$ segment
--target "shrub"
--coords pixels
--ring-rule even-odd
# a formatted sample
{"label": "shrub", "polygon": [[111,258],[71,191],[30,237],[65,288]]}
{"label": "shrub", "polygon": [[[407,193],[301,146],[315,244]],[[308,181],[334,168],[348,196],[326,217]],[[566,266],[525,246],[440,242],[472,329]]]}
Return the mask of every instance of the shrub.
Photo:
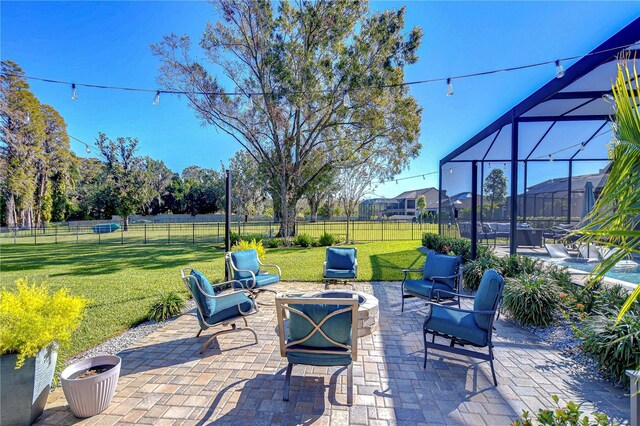
{"label": "shrub", "polygon": [[250,241],[241,240],[236,244],[232,246],[231,251],[235,252],[236,251],[240,251],[253,249],[256,250],[259,259],[262,261],[264,260],[266,253],[262,240],[258,241],[254,239]]}
{"label": "shrub", "polygon": [[544,326],[551,324],[555,317],[556,311],[560,304],[559,290],[556,284],[547,276],[543,274],[523,274],[516,278],[508,278],[504,291],[504,306],[514,319],[518,322],[525,325]]}
{"label": "shrub", "polygon": [[254,240],[258,242],[262,241],[264,240],[264,236],[261,234],[248,234],[247,235],[243,235],[240,239],[245,241],[250,242]]}
{"label": "shrub", "polygon": [[49,287],[45,284],[29,284],[26,279],[18,279],[16,283],[16,291],[10,291],[4,287],[0,294],[0,355],[17,353],[16,368],[20,368],[24,363],[26,358],[34,357],[41,350],[54,342],[63,347],[67,345],[73,332],[80,324],[87,302],[85,298],[70,295],[67,289],[63,288],[53,293],[49,293]]}
{"label": "shrub", "polygon": [[240,237],[238,233],[234,232],[230,232],[230,242],[232,246],[236,244],[240,241]]}
{"label": "shrub", "polygon": [[601,284],[605,288],[601,288],[599,291],[590,291],[593,295],[593,305],[592,310],[596,312],[605,312],[609,309],[618,311],[622,307],[628,296],[628,290],[620,285],[614,285],[610,287],[605,287]]}
{"label": "shrub", "polygon": [[617,321],[618,308],[612,307],[605,312],[592,315],[586,319],[579,334],[583,341],[582,347],[584,351],[591,354],[596,360],[602,373],[607,377],[617,382],[628,384],[628,379],[625,374],[625,370],[637,368],[640,363],[640,302],[635,302],[632,307],[621,319]]}
{"label": "shrub", "polygon": [[292,242],[294,245],[298,245],[302,247],[308,247],[312,245],[313,241],[312,237],[310,235],[303,233],[296,235]]}
{"label": "shrub", "polygon": [[[457,255],[462,257],[464,263],[471,261],[471,241],[467,239],[450,237],[432,233],[424,233],[422,239],[422,245],[428,249],[430,249],[440,253]],[[477,245],[477,258],[483,258],[494,257],[489,247],[481,245]]]}
{"label": "shrub", "polygon": [[273,238],[266,240],[266,243],[267,247],[272,248],[276,248],[281,246],[284,245],[284,239],[280,238]]}
{"label": "shrub", "polygon": [[325,232],[320,237],[318,241],[320,246],[330,246],[337,243],[338,242],[337,238],[330,234]]}
{"label": "shrub", "polygon": [[489,269],[496,268],[497,262],[493,257],[484,258],[480,257],[475,260],[472,260],[464,264],[463,269],[463,285],[466,289],[474,291],[478,289],[483,275]]}
{"label": "shrub", "polygon": [[543,264],[542,260],[520,255],[511,255],[511,256],[500,258],[497,262],[497,270],[505,277],[515,278],[525,274],[531,275],[532,274],[538,274],[543,271]]}
{"label": "shrub", "polygon": [[[570,401],[565,407],[561,407],[554,409],[540,409],[535,419],[542,425],[565,426],[608,426],[612,424],[610,420],[606,414],[598,413],[594,413],[594,417],[595,423],[590,422],[588,415],[581,418],[583,412],[580,405]],[[515,421],[511,426],[534,426],[533,420],[528,411],[524,410],[522,418]],[[559,398],[555,394],[551,398],[558,404]]]}
{"label": "shrub", "polygon": [[185,306],[185,302],[182,296],[174,291],[162,294],[152,303],[147,313],[147,319],[158,322],[179,315]]}

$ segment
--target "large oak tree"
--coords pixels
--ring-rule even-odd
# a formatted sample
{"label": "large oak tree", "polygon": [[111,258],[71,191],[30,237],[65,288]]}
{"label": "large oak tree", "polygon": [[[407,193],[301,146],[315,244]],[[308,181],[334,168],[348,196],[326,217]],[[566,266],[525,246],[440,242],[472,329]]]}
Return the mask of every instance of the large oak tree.
{"label": "large oak tree", "polygon": [[284,1],[277,5],[261,0],[222,0],[213,2],[219,21],[207,25],[199,44],[203,54],[193,51],[193,41],[187,36],[168,35],[151,49],[162,61],[159,80],[164,90],[182,91],[201,120],[233,138],[259,163],[281,224],[281,233],[286,236],[292,234],[296,204],[316,181],[352,160],[354,155],[385,159],[389,176],[398,173],[418,154],[420,145],[418,141],[421,109],[404,84],[404,67],[417,61],[416,53],[422,34],[418,27],[404,34],[404,10],[369,13],[367,3],[352,0],[301,2],[294,4]]}

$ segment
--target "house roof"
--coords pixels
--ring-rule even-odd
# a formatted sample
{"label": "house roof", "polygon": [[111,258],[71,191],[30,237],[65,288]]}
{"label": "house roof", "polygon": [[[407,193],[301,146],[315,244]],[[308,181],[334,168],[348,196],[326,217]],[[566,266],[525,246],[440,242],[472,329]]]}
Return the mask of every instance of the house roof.
{"label": "house roof", "polygon": [[420,196],[424,194],[426,198],[429,195],[433,195],[437,197],[438,191],[435,187],[430,187],[426,188],[406,191],[396,196],[395,199],[399,200],[402,199],[416,199]]}
{"label": "house roof", "polygon": [[[527,196],[541,194],[564,193],[568,192],[568,179],[566,176],[561,178],[553,178],[529,187],[527,190]],[[572,177],[572,193],[577,192],[577,193],[584,192],[585,186],[587,182],[591,182],[594,188],[594,189],[601,188],[606,181],[607,174],[603,170],[598,173],[581,175]]]}

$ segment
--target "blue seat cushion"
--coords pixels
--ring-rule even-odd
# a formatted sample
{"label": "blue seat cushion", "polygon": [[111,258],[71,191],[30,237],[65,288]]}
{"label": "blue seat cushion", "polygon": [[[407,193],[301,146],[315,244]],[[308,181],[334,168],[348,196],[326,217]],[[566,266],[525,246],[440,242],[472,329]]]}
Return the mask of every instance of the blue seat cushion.
{"label": "blue seat cushion", "polygon": [[[258,261],[257,250],[251,249],[231,253],[231,258],[235,267],[240,270],[251,271],[256,275],[258,275],[260,268]],[[251,272],[234,271],[234,279],[238,280],[242,279],[251,278]]]}
{"label": "blue seat cushion", "polygon": [[326,255],[327,269],[354,270],[356,261],[357,253],[356,248],[327,248]]}
{"label": "blue seat cushion", "polygon": [[[256,284],[254,288],[259,288],[274,284],[280,282],[280,276],[277,274],[262,274],[260,275],[256,275]],[[236,282],[233,283],[234,288],[250,288],[254,285],[252,277],[247,279],[242,279],[236,280],[241,282],[242,286]]]}
{"label": "blue seat cushion", "polygon": [[[352,315],[351,311],[347,311],[332,317],[325,322],[321,328],[324,333],[336,342],[347,345],[351,344],[351,325]],[[312,319],[317,325],[328,315],[336,311],[348,307],[343,305],[307,304],[293,304],[289,306],[303,313]],[[292,341],[297,341],[307,336],[313,330],[314,326],[305,318],[291,310],[289,324],[289,336]],[[299,347],[308,349],[329,348],[341,348],[328,340],[317,330],[311,337],[299,344]]]}
{"label": "blue seat cushion", "polygon": [[[336,354],[322,354],[314,353],[292,352],[287,352],[287,358],[290,364],[300,364],[316,366],[346,366],[352,363],[351,355],[346,353],[340,353],[340,351],[336,351]],[[298,345],[291,347],[294,348],[298,347]]]}
{"label": "blue seat cushion", "polygon": [[[456,274],[461,263],[461,256],[452,256],[434,253],[429,253],[426,258],[424,268],[424,278],[428,280],[434,277],[448,277]],[[454,289],[456,284],[456,278],[446,278],[444,279],[437,279],[437,281],[447,285],[452,289]]]}
{"label": "blue seat cushion", "polygon": [[211,315],[206,317],[204,321],[207,325],[211,326],[242,315],[241,311],[247,313],[252,310],[253,306],[252,300],[242,293],[235,293],[227,297],[217,299],[218,305],[218,310]]}
{"label": "blue seat cushion", "polygon": [[[192,269],[188,278],[189,285],[191,294],[192,294],[196,303],[202,311],[205,317],[209,316],[214,311],[210,309],[208,304],[211,299],[205,296],[202,292],[203,291],[209,295],[215,295],[213,287],[207,278],[198,270]],[[202,291],[200,291],[201,287]]]}
{"label": "blue seat cushion", "polygon": [[[497,302],[501,295],[503,289],[504,283],[502,276],[493,269],[489,269],[484,273],[474,300],[474,310],[483,311],[495,310],[497,307]],[[474,314],[476,322],[483,330],[489,330],[491,317],[487,315]]]}
{"label": "blue seat cushion", "polygon": [[455,311],[442,306],[432,305],[431,315],[426,318],[424,325],[425,329],[435,331],[460,338],[479,346],[486,346],[487,342],[487,331],[480,328],[476,322],[473,314]]}
{"label": "blue seat cushion", "polygon": [[325,278],[346,279],[353,279],[357,276],[354,269],[347,270],[335,269],[327,268],[327,269],[325,273]]}
{"label": "blue seat cushion", "polygon": [[449,291],[453,290],[447,285],[439,282],[435,282],[431,280],[408,280],[404,282],[404,290],[408,292],[414,293],[426,297],[438,297],[437,290],[442,290]]}

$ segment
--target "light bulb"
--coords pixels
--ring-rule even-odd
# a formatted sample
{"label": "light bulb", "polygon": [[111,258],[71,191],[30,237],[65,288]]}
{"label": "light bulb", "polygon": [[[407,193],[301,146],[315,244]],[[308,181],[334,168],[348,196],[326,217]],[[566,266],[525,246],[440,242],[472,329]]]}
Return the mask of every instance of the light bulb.
{"label": "light bulb", "polygon": [[254,106],[252,98],[252,94],[249,94],[248,96],[248,100],[247,109],[249,110],[253,109]]}
{"label": "light bulb", "polygon": [[549,161],[552,162],[553,162],[554,159],[553,158],[552,154],[549,154],[548,157]]}
{"label": "light bulb", "polygon": [[453,169],[451,167],[449,170],[450,175],[451,174],[453,173]]}
{"label": "light bulb", "polygon": [[584,151],[585,147],[585,143],[581,143],[580,146],[579,151]]}
{"label": "light bulb", "polygon": [[491,162],[488,163],[488,168],[491,169]]}
{"label": "light bulb", "polygon": [[352,105],[349,94],[347,90],[344,90],[343,101],[343,106],[346,108],[351,108]]}
{"label": "light bulb", "polygon": [[565,75],[565,71],[563,66],[560,60],[556,60],[555,62],[556,70],[556,78],[561,78]]}
{"label": "light bulb", "polygon": [[27,125],[31,123],[31,120],[29,112],[27,110],[25,117],[25,121],[24,121]]}
{"label": "light bulb", "polygon": [[426,176],[425,175],[422,176],[424,181],[425,179],[426,181]]}
{"label": "light bulb", "polygon": [[152,102],[153,106],[157,106],[159,104],[160,100],[160,91],[157,91],[155,96]]}
{"label": "light bulb", "polygon": [[503,165],[503,169],[506,170],[507,169],[507,165],[506,161]]}
{"label": "light bulb", "polygon": [[86,150],[87,154],[91,154],[91,151],[89,146],[87,143],[86,148]]}
{"label": "light bulb", "polygon": [[398,180],[396,180],[396,184],[399,184]]}
{"label": "light bulb", "polygon": [[72,85],[72,94],[71,99],[75,101],[76,100],[78,100],[78,96],[76,88],[76,84],[74,82]]}
{"label": "light bulb", "polygon": [[451,78],[447,78],[447,91],[446,96],[452,96],[454,95],[454,91],[452,82]]}

